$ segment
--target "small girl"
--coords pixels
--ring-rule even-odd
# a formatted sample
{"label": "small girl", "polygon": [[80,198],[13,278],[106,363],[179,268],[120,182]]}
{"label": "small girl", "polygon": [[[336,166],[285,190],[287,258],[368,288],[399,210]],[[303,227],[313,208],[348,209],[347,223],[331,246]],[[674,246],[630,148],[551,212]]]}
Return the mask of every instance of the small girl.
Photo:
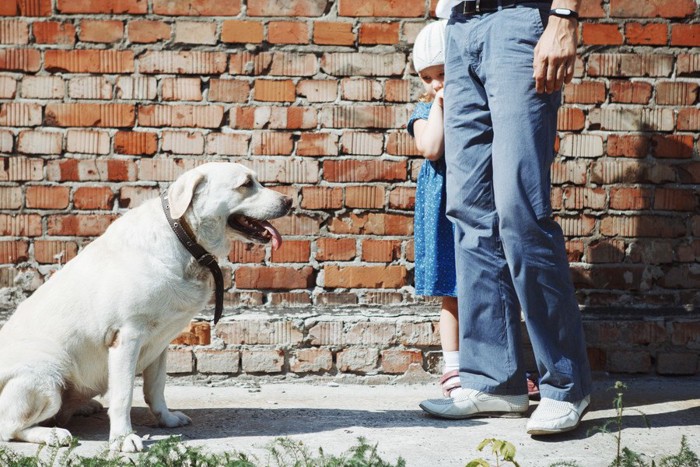
{"label": "small girl", "polygon": [[444,396],[448,397],[453,390],[460,387],[459,374],[459,346],[454,241],[453,226],[446,216],[446,192],[445,179],[443,106],[444,66],[444,36],[446,21],[438,21],[429,24],[421,30],[416,39],[413,51],[414,68],[418,72],[425,90],[407,124],[407,130],[415,139],[416,147],[427,160],[422,165],[417,182],[414,223],[415,257],[415,290],[417,295],[443,297],[439,323],[444,364],[443,375],[440,380]]}
{"label": "small girl", "polygon": [[[453,390],[460,387],[459,374],[459,339],[454,240],[453,226],[446,216],[446,188],[445,181],[443,101],[444,83],[444,39],[446,20],[441,20],[427,25],[419,33],[414,44],[413,55],[414,67],[420,77],[425,90],[407,124],[407,130],[415,139],[416,147],[427,160],[423,164],[418,176],[415,204],[414,227],[415,255],[415,290],[418,295],[443,297],[439,323],[444,366],[440,382],[444,396],[448,398]],[[533,398],[539,398],[537,376],[528,374],[528,395]]]}

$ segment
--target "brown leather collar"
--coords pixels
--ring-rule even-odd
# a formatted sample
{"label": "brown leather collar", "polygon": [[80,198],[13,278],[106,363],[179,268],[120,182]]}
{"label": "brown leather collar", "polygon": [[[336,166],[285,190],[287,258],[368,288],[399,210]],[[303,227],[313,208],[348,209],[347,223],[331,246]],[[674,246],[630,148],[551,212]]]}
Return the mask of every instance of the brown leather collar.
{"label": "brown leather collar", "polygon": [[182,244],[196,260],[201,265],[208,268],[211,272],[213,276],[215,284],[215,304],[214,325],[221,318],[223,310],[223,278],[221,270],[214,256],[210,254],[207,250],[197,243],[196,239],[184,217],[177,219],[171,217],[167,192],[162,192],[160,197],[165,215],[171,228]]}

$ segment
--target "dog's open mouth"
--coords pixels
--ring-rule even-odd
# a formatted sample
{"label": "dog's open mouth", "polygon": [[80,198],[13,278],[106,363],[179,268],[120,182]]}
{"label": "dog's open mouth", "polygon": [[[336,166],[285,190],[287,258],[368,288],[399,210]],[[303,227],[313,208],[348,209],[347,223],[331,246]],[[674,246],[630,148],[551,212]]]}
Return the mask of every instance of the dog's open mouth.
{"label": "dog's open mouth", "polygon": [[262,243],[268,243],[271,239],[274,250],[278,249],[282,242],[281,234],[267,221],[255,219],[246,216],[238,215],[231,215],[228,219],[228,223],[229,227],[243,234],[244,236]]}

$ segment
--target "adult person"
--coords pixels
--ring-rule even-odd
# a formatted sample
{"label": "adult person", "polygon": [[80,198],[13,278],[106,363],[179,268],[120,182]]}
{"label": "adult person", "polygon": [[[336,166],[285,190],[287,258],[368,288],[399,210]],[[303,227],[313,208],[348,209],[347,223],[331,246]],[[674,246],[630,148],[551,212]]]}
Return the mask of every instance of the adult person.
{"label": "adult person", "polygon": [[522,308],[540,376],[540,403],[527,422],[527,432],[535,436],[575,430],[590,402],[591,378],[580,315],[569,271],[562,229],[551,217],[550,175],[561,86],[573,77],[577,43],[577,12],[582,0],[558,0],[536,3],[517,0],[438,1],[438,15],[450,17],[446,30],[445,85],[445,155],[447,166],[447,214],[454,224],[460,331],[460,387],[447,398],[422,401],[421,408],[438,417],[457,419],[484,416],[520,416],[528,410],[525,370],[521,349],[520,321]]}

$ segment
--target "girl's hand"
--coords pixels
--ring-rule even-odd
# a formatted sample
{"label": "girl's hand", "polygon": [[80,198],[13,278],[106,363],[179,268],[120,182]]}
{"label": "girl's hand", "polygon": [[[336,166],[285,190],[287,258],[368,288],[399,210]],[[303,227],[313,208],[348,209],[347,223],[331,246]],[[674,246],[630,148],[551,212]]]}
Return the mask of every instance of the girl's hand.
{"label": "girl's hand", "polygon": [[434,99],[434,103],[444,108],[444,88],[442,88],[437,91]]}

